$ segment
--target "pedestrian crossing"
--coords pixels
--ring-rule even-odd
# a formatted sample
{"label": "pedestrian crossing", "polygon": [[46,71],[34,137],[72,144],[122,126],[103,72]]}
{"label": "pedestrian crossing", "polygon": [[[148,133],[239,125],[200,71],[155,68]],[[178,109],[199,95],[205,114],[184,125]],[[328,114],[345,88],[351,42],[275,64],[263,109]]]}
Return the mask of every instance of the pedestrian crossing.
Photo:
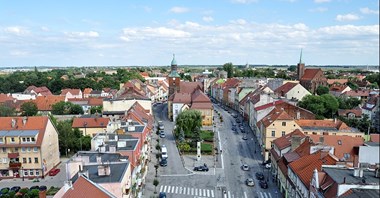
{"label": "pedestrian crossing", "polygon": [[[163,186],[160,186],[159,192],[164,192],[169,194],[186,195],[199,198],[199,197],[203,198],[205,197],[212,198],[221,197],[219,193],[219,197],[214,190],[215,189],[205,189],[189,187],[173,186],[165,185],[161,185]],[[226,191],[226,192],[223,196],[223,198],[249,198],[249,197],[246,192],[243,192],[243,194],[239,193],[240,195],[241,196],[237,195],[230,191]],[[270,192],[268,192],[258,191],[257,194],[258,198],[273,198]]]}
{"label": "pedestrian crossing", "polygon": [[170,193],[173,194],[186,195],[200,197],[211,197],[211,198],[215,197],[215,193],[213,189],[204,189],[188,187],[170,186],[162,185],[164,186],[160,186],[160,192]]}

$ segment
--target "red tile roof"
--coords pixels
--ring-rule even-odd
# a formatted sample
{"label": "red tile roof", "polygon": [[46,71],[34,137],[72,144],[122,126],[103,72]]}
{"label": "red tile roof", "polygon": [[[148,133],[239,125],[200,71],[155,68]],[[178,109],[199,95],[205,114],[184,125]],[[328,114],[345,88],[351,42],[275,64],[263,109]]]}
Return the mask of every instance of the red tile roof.
{"label": "red tile roof", "polygon": [[211,103],[192,103],[191,108],[192,109],[212,109],[213,107]]}
{"label": "red tile roof", "polygon": [[173,103],[181,103],[190,104],[191,102],[191,93],[174,93],[173,100],[172,99]]}
{"label": "red tile roof", "polygon": [[258,122],[261,123],[266,127],[267,127],[273,123],[274,121],[279,120],[292,120],[294,119],[290,116],[283,110],[275,108],[266,116],[261,120]]}
{"label": "red tile roof", "polygon": [[6,101],[12,101],[13,99],[13,97],[9,94],[10,95],[1,93],[0,96],[0,103],[4,103]]}
{"label": "red tile roof", "polygon": [[327,83],[330,85],[335,84],[333,83],[346,84],[348,81],[348,79],[327,79]]}
{"label": "red tile roof", "polygon": [[346,85],[333,85],[330,87],[330,91],[339,92],[341,92],[345,90],[348,86]]}
{"label": "red tile roof", "polygon": [[362,109],[358,108],[353,108],[355,109],[338,109],[338,115],[340,116],[347,117],[348,115],[348,114],[352,113],[356,116],[354,117],[360,118],[362,115]]}
{"label": "red tile roof", "polygon": [[62,90],[60,95],[63,96],[64,96],[68,93],[71,93],[73,95],[77,95],[81,94],[81,90],[79,89],[64,89]]}
{"label": "red tile roof", "polygon": [[274,145],[281,150],[283,149],[291,146],[291,141],[292,137],[297,136],[301,137],[302,138],[307,137],[298,129],[297,129],[292,132],[281,137],[276,139],[273,141]]}
{"label": "red tile roof", "polygon": [[187,93],[191,94],[192,93],[196,90],[198,89],[203,90],[203,84],[200,82],[188,82],[180,81],[180,92],[183,93]]}
{"label": "red tile roof", "polygon": [[367,96],[368,98],[370,91],[371,90],[353,90],[349,91],[342,93],[347,96],[356,97],[365,97]]}
{"label": "red tile roof", "polygon": [[63,195],[62,198],[72,198],[76,197],[89,198],[95,198],[93,197],[100,198],[111,198],[116,197],[99,185],[86,178],[85,176],[80,176],[75,182],[72,187],[73,188],[69,188]]}
{"label": "red tile roof", "polygon": [[332,120],[327,120],[329,119],[323,120],[310,120],[305,119],[301,120],[296,120],[296,122],[301,128],[304,127],[322,127],[326,128],[327,127],[334,128],[338,130],[350,130],[351,128],[345,124],[345,123],[340,120],[337,119],[336,121]]}
{"label": "red tile roof", "polygon": [[380,143],[380,134],[370,134],[370,140],[371,142],[375,142]]}
{"label": "red tile roof", "polygon": [[350,154],[350,158],[344,160],[347,161],[353,161],[355,156],[354,147],[362,146],[364,143],[364,141],[362,137],[341,136],[337,136],[325,135],[326,136],[320,135],[307,135],[314,141],[312,142],[316,143],[320,142],[320,138],[323,137],[323,143],[320,144],[332,146],[334,147],[334,155],[339,159],[344,159],[344,155],[345,153]]}
{"label": "red tile roof", "polygon": [[275,93],[280,95],[283,96],[296,86],[298,85],[298,83],[288,82],[279,87],[275,90],[274,91]]}
{"label": "red tile roof", "polygon": [[52,109],[52,105],[53,105],[59,102],[64,101],[65,101],[65,96],[62,96],[51,95],[47,96],[39,96],[32,102],[35,102],[39,111],[51,111]]}
{"label": "red tile roof", "polygon": [[42,95],[43,96],[52,95],[51,91],[46,87],[44,86],[40,87],[32,86],[34,85],[30,86],[23,92],[26,93],[31,93],[33,91],[38,94]]}
{"label": "red tile roof", "polygon": [[211,105],[211,102],[208,96],[202,92],[202,91],[198,89],[199,90],[195,90],[191,96],[191,99],[193,103],[195,102],[210,103]]}
{"label": "red tile roof", "polygon": [[318,151],[312,154],[308,155],[307,155],[289,164],[289,168],[297,175],[306,187],[309,187],[313,172],[316,168],[319,171],[321,171],[322,165],[332,165],[336,164],[336,160],[327,152]]}
{"label": "red tile roof", "polygon": [[75,128],[107,128],[107,126],[110,120],[108,119],[110,118],[104,118],[98,117],[100,118],[74,118],[73,121],[72,127]]}
{"label": "red tile roof", "polygon": [[[37,146],[41,146],[49,118],[46,116],[35,116],[31,117],[26,117],[27,119],[24,125],[23,121],[23,117],[0,117],[0,129],[5,131],[14,130],[38,130],[39,132],[36,140],[36,144]],[[12,119],[16,119],[16,126],[18,127],[12,128],[11,122],[12,124]],[[20,145],[15,144],[15,146],[19,147]]]}
{"label": "red tile roof", "polygon": [[103,105],[103,98],[89,98],[88,100],[89,102],[87,103],[91,106],[99,106]]}
{"label": "red tile roof", "polygon": [[93,88],[85,88],[83,91],[84,96],[85,94],[88,95],[91,93],[92,89]]}
{"label": "red tile roof", "polygon": [[317,69],[305,69],[304,74],[301,79],[302,80],[310,80],[314,79],[314,78],[317,74],[317,73],[321,71],[324,72],[319,68]]}
{"label": "red tile roof", "polygon": [[274,106],[278,104],[284,103],[284,101],[282,100],[277,100],[279,101],[274,101],[270,103],[264,104],[266,105],[259,106],[254,108],[256,112],[257,111],[258,111],[269,108],[270,107]]}

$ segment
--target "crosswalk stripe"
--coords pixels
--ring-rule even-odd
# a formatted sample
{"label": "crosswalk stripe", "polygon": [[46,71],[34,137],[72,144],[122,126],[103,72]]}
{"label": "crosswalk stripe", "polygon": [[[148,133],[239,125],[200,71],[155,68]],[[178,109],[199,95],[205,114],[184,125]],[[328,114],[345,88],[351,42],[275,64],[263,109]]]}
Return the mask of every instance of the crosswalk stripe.
{"label": "crosswalk stripe", "polygon": [[246,192],[244,190],[244,198],[248,198]]}
{"label": "crosswalk stripe", "polygon": [[226,197],[231,198],[231,194],[229,190],[228,192],[228,196]]}
{"label": "crosswalk stripe", "polygon": [[191,195],[194,195],[194,190],[195,189],[191,188]]}
{"label": "crosswalk stripe", "polygon": [[211,197],[214,197],[214,192],[215,191],[211,190]]}
{"label": "crosswalk stripe", "polygon": [[190,195],[190,188],[189,186],[186,194]]}
{"label": "crosswalk stripe", "polygon": [[197,196],[198,195],[197,190],[195,187],[194,191],[195,189],[195,196]]}
{"label": "crosswalk stripe", "polygon": [[175,194],[179,193],[178,192],[178,186],[176,186],[175,189]]}
{"label": "crosswalk stripe", "polygon": [[263,198],[264,196],[263,197],[263,192],[258,192],[260,193],[260,197]]}
{"label": "crosswalk stripe", "polygon": [[163,192],[163,186],[160,186],[160,188],[159,192]]}
{"label": "crosswalk stripe", "polygon": [[272,198],[271,193],[268,193],[269,197]]}
{"label": "crosswalk stripe", "polygon": [[206,196],[206,189],[203,189],[203,196]]}
{"label": "crosswalk stripe", "polygon": [[175,189],[174,185],[172,188],[172,192],[170,193],[174,193]]}
{"label": "crosswalk stripe", "polygon": [[202,196],[202,189],[199,189],[199,196]]}
{"label": "crosswalk stripe", "polygon": [[268,198],[267,194],[265,192],[264,194],[265,198]]}
{"label": "crosswalk stripe", "polygon": [[207,197],[209,197],[210,196],[209,191],[209,189],[207,189]]}
{"label": "crosswalk stripe", "polygon": [[170,193],[171,186],[168,186],[168,190],[166,192]]}

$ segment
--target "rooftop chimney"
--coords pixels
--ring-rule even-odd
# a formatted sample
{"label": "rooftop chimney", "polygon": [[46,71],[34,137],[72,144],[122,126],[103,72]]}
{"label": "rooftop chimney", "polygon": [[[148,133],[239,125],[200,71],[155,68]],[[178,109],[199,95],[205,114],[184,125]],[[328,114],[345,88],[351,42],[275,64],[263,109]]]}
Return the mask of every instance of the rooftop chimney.
{"label": "rooftop chimney", "polygon": [[111,174],[111,170],[109,165],[99,165],[98,168],[98,176],[109,176]]}
{"label": "rooftop chimney", "polygon": [[23,125],[24,127],[28,119],[26,116],[24,116],[22,121],[23,123]]}
{"label": "rooftop chimney", "polygon": [[319,138],[319,142],[322,144],[324,144],[324,136],[320,136]]}
{"label": "rooftop chimney", "polygon": [[101,164],[102,160],[101,162],[101,156],[96,156],[96,160],[98,164]]}
{"label": "rooftop chimney", "polygon": [[11,123],[11,127],[14,128],[16,127],[17,123],[17,122],[16,118],[12,118]]}
{"label": "rooftop chimney", "polygon": [[293,135],[291,138],[291,150],[294,151],[301,143],[301,137],[297,135]]}

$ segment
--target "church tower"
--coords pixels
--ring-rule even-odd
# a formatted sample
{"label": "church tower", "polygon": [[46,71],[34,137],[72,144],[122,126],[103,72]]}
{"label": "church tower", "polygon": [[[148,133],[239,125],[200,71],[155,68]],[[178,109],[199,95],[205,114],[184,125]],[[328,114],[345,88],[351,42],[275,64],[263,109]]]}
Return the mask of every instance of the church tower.
{"label": "church tower", "polygon": [[300,80],[304,74],[305,69],[305,65],[306,64],[302,63],[302,48],[301,50],[299,63],[297,65],[297,74],[298,80]]}
{"label": "church tower", "polygon": [[171,96],[172,94],[180,91],[180,76],[177,71],[177,63],[175,59],[175,54],[173,54],[173,58],[171,62],[171,70],[169,76],[168,74],[169,90],[169,95],[167,96]]}

